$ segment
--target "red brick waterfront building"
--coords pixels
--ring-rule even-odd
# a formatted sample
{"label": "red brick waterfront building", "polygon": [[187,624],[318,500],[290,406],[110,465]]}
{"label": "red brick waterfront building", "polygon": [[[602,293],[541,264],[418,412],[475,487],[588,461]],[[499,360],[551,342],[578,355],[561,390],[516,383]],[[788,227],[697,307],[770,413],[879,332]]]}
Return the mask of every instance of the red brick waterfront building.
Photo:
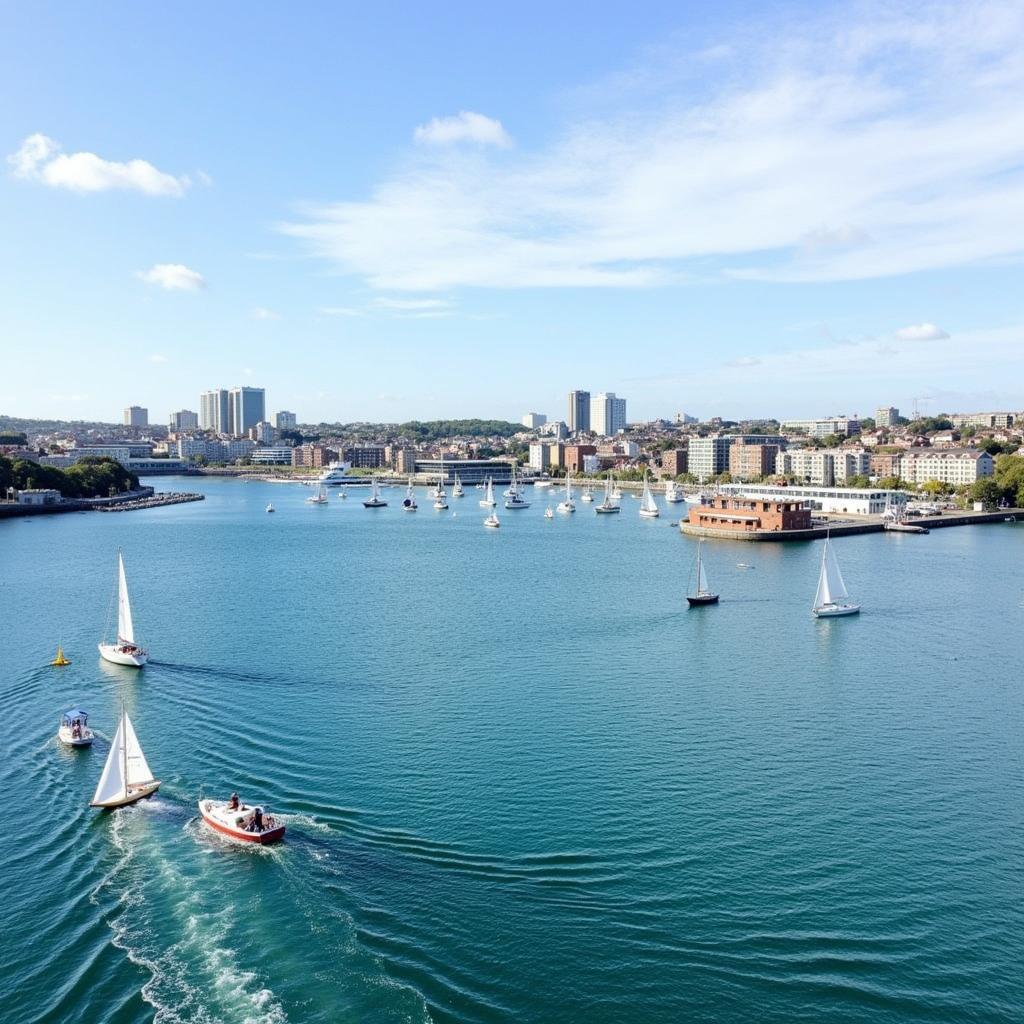
{"label": "red brick waterfront building", "polygon": [[732,496],[715,496],[706,504],[691,508],[689,512],[689,523],[693,526],[735,532],[799,530],[811,529],[811,510],[803,501],[783,501],[756,499]]}

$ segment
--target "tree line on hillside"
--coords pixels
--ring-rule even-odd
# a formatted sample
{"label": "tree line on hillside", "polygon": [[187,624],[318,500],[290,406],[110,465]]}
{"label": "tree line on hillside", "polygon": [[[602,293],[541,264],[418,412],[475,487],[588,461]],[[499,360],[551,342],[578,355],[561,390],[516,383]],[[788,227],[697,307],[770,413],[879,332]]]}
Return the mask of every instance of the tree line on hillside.
{"label": "tree line on hillside", "polygon": [[509,437],[525,429],[521,424],[496,419],[450,419],[430,421],[410,421],[399,424],[382,424],[365,423],[304,425],[297,431],[282,431],[280,436],[303,441],[317,441],[324,437],[338,437],[369,440],[383,436],[404,438],[416,442],[436,441],[456,436],[485,437],[492,436]]}
{"label": "tree line on hillside", "polygon": [[6,494],[8,487],[20,490],[40,488],[48,488],[58,490],[64,498],[107,497],[112,490],[120,492],[139,487],[138,477],[112,458],[88,456],[67,469],[46,466],[24,459],[11,459],[0,456],[0,493]]}

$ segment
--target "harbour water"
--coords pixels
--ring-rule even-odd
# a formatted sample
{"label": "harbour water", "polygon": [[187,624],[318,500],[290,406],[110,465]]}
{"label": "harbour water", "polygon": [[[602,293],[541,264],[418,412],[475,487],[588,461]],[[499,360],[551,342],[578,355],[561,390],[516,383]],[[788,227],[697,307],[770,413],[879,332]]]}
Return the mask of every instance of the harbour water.
{"label": "harbour water", "polygon": [[[684,598],[696,544],[661,520],[642,520],[630,495],[620,516],[542,516],[551,493],[487,531],[475,489],[438,514],[421,488],[419,512],[403,514],[399,487],[389,490],[390,508],[365,511],[357,494],[311,507],[304,487],[209,479],[184,483],[207,501],[111,516],[77,514],[0,522],[3,624],[0,870],[5,915],[0,951],[0,1016],[6,1022],[420,1022],[882,1022],[1019,1021],[1024,999],[1022,683],[1024,524],[968,527],[917,535],[844,537],[835,548],[860,617],[820,622],[810,616],[821,546],[705,544],[706,568],[721,605],[687,611]],[[87,808],[123,700],[162,788],[157,797],[131,809],[105,814]],[[238,849],[197,822],[196,799],[235,791],[286,818],[287,842],[271,849]],[[109,609],[118,546],[125,552],[137,631],[153,659],[141,673],[100,662],[95,648]],[[80,703],[102,736],[91,750],[65,750],[54,739],[60,711]],[[59,639],[73,665],[47,668]]]}

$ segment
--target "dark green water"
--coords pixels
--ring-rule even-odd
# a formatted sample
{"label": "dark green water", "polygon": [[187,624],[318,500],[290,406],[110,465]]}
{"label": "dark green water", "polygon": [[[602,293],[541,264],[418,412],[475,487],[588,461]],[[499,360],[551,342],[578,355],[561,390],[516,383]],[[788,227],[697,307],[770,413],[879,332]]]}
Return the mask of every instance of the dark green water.
{"label": "dark green water", "polygon": [[[641,521],[629,496],[622,516],[542,519],[546,497],[485,531],[475,490],[440,514],[423,498],[419,512],[366,511],[355,498],[307,507],[304,488],[206,480],[207,502],[119,515],[75,515],[0,523],[3,641],[0,869],[5,925],[0,942],[0,1018],[5,1022],[257,1021],[814,1022],[1018,1022],[1024,998],[1023,524],[840,539],[835,548],[861,617],[820,623],[809,615],[820,553],[818,546],[706,545],[707,569],[723,603],[687,612],[683,598],[694,549],[665,519]],[[68,751],[54,740],[59,711],[80,702],[107,738],[123,699],[162,787],[158,799],[107,815],[87,808],[108,747]],[[287,843],[271,850],[235,849],[198,824],[194,805],[202,790],[262,800],[289,822]],[[124,548],[138,629],[154,659],[141,674],[100,663],[95,647],[108,609],[118,545]],[[73,666],[44,668],[61,636]]]}

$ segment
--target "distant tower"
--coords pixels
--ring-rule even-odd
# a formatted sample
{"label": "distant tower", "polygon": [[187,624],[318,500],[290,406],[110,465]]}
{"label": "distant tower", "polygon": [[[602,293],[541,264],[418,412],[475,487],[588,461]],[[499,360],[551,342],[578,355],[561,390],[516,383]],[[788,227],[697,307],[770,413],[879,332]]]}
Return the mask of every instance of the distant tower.
{"label": "distant tower", "polygon": [[148,409],[143,407],[135,406],[129,406],[124,409],[124,425],[134,427],[144,427],[148,426]]}
{"label": "distant tower", "polygon": [[585,433],[590,431],[591,427],[590,404],[590,393],[586,391],[570,391],[568,398],[568,428],[571,433]]}

